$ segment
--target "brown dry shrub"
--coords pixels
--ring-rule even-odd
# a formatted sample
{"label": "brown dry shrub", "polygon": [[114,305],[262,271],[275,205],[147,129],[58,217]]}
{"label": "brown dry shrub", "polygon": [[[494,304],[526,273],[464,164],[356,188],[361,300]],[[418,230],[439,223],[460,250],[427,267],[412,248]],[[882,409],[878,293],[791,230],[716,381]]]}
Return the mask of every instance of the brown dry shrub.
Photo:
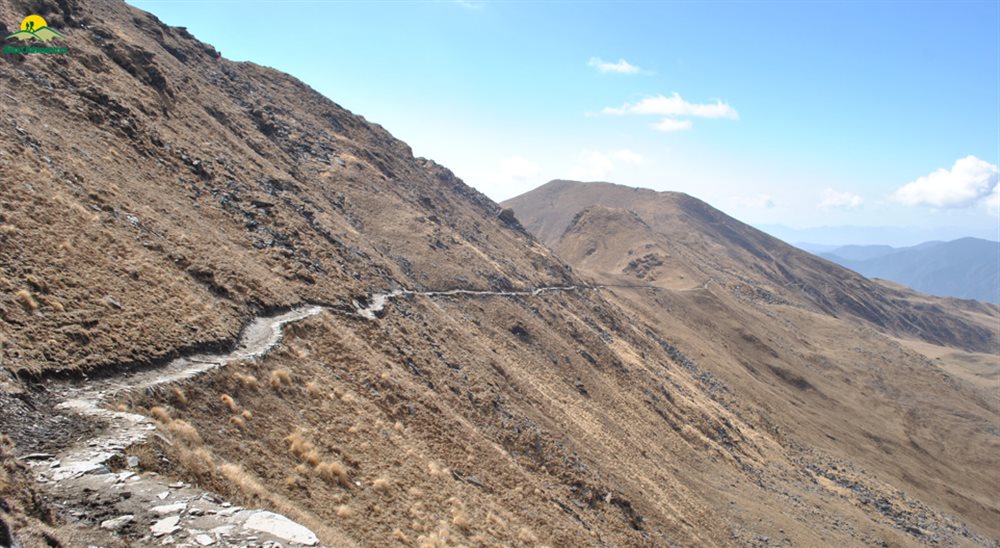
{"label": "brown dry shrub", "polygon": [[245,471],[241,466],[227,462],[219,467],[219,471],[242,492],[247,495],[265,497],[270,493],[250,474]]}
{"label": "brown dry shrub", "polygon": [[159,422],[165,425],[169,424],[172,420],[172,419],[169,413],[165,408],[159,406],[155,406],[149,409],[150,416]]}
{"label": "brown dry shrub", "polygon": [[349,487],[349,480],[346,468],[338,462],[322,462],[315,468],[320,477],[329,483],[337,483],[344,487]]}
{"label": "brown dry shrub", "polygon": [[52,297],[45,297],[44,300],[45,304],[51,308],[55,311],[61,313],[65,312],[65,307],[61,302],[56,299]]}
{"label": "brown dry shrub", "polygon": [[270,383],[273,388],[278,389],[284,386],[287,386],[291,384],[291,377],[287,370],[283,369],[279,369],[272,372],[270,376]]}
{"label": "brown dry shrub", "polygon": [[28,312],[34,312],[38,309],[38,305],[31,293],[25,289],[21,289],[15,293],[15,298],[24,309]]}
{"label": "brown dry shrub", "polygon": [[391,484],[389,480],[385,478],[379,478],[373,481],[372,486],[373,490],[381,494],[387,494],[391,488]]}
{"label": "brown dry shrub", "polygon": [[240,383],[240,385],[246,388],[255,388],[258,386],[258,382],[256,378],[252,375],[240,373],[237,372],[233,375],[236,380]]}
{"label": "brown dry shrub", "polygon": [[306,393],[313,397],[318,397],[320,394],[320,390],[318,384],[311,381],[306,384]]}
{"label": "brown dry shrub", "polygon": [[177,387],[173,387],[171,390],[171,395],[174,402],[178,405],[182,407],[188,405],[188,400],[185,394],[181,389]]}
{"label": "brown dry shrub", "polygon": [[351,508],[347,505],[339,505],[336,509],[336,516],[343,518],[348,518],[352,516],[353,512]]}
{"label": "brown dry shrub", "polygon": [[237,416],[230,417],[230,423],[237,427],[237,428],[241,430],[245,430],[246,426],[245,420],[241,417]]}
{"label": "brown dry shrub", "polygon": [[237,414],[241,412],[240,407],[236,403],[232,397],[227,394],[222,394],[220,399],[224,405],[228,408],[231,413]]}
{"label": "brown dry shrub", "polygon": [[315,449],[311,449],[301,456],[302,460],[312,466],[318,466],[320,462],[320,456],[319,452]]}
{"label": "brown dry shrub", "polygon": [[201,446],[203,442],[196,428],[185,420],[175,419],[169,423],[168,430],[173,436],[176,439],[192,446]]}
{"label": "brown dry shrub", "polygon": [[462,530],[468,530],[471,526],[471,522],[467,516],[464,511],[459,510],[454,513],[452,520],[452,524],[456,527]]}
{"label": "brown dry shrub", "polygon": [[313,444],[305,438],[305,432],[300,429],[298,429],[286,438],[286,442],[288,442],[290,451],[297,457],[302,458],[311,451],[316,450]]}
{"label": "brown dry shrub", "polygon": [[241,414],[242,417],[247,420],[251,420],[253,419],[253,415],[251,411],[249,410],[244,410]]}
{"label": "brown dry shrub", "polygon": [[181,448],[179,452],[179,461],[183,466],[197,476],[204,477],[211,476],[215,468],[214,458],[210,452],[203,448],[199,447],[193,449]]}

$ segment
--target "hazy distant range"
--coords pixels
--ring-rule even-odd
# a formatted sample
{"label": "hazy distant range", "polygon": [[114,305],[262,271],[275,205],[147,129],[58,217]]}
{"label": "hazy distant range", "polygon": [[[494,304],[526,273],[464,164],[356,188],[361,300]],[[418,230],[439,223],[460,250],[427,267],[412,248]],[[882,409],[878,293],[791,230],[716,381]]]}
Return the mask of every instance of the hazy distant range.
{"label": "hazy distant range", "polygon": [[796,243],[799,247],[851,269],[869,278],[880,278],[899,283],[928,294],[978,300],[987,302],[1000,303],[1000,242],[977,238],[968,237],[949,241],[932,241],[909,247],[894,247],[886,245],[849,245],[836,247],[822,244]]}

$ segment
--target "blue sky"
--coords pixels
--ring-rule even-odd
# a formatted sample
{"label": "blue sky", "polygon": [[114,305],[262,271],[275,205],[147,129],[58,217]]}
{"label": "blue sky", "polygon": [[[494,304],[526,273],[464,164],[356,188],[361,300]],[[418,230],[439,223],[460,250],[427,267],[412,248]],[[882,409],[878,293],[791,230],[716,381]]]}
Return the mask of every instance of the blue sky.
{"label": "blue sky", "polygon": [[296,76],[345,107],[381,125],[412,146],[416,154],[435,159],[497,201],[509,198],[554,178],[599,180],[692,194],[747,222],[800,228],[845,225],[913,228],[926,236],[965,233],[998,237],[997,166],[1000,152],[1000,2],[613,2],[305,2],[131,1],[136,5],[216,46],[227,58],[272,66]]}

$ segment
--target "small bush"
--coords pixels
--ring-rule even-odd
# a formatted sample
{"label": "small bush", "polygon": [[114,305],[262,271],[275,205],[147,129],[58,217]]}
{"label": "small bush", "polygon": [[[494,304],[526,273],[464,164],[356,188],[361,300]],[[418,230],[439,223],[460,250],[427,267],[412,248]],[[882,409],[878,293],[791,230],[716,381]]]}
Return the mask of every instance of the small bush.
{"label": "small bush", "polygon": [[385,478],[379,478],[373,481],[372,485],[372,489],[379,493],[384,494],[388,493],[391,488],[391,485],[389,480]]}
{"label": "small bush", "polygon": [[45,298],[45,303],[56,312],[61,313],[65,312],[65,308],[63,304],[59,301],[54,298]]}
{"label": "small bush", "polygon": [[244,410],[241,414],[242,417],[246,420],[252,420],[253,416],[252,412],[248,410]]}
{"label": "small bush", "polygon": [[38,310],[38,305],[31,293],[25,289],[21,289],[15,293],[15,298],[24,309],[28,312],[34,312]]}
{"label": "small bush", "polygon": [[283,369],[279,369],[272,372],[270,378],[270,383],[273,388],[278,389],[284,386],[287,386],[291,384],[291,377],[287,370]]}
{"label": "small bush", "polygon": [[301,456],[302,460],[310,465],[315,467],[320,464],[320,457],[319,452],[315,449],[311,449]]}
{"label": "small bush", "polygon": [[172,399],[177,405],[184,406],[188,405],[188,400],[185,394],[181,389],[177,387],[173,387],[171,390]]}
{"label": "small bush", "polygon": [[469,519],[463,511],[459,510],[454,513],[452,520],[452,524],[456,527],[462,530],[467,530],[471,527],[471,523]]}
{"label": "small bush", "polygon": [[232,397],[227,394],[223,394],[220,399],[224,405],[228,408],[231,413],[238,414],[241,410]]}
{"label": "small bush", "polygon": [[258,386],[258,382],[256,378],[252,375],[239,373],[235,373],[233,376],[240,384],[242,386],[246,388],[255,388]]}
{"label": "small bush", "polygon": [[306,385],[306,391],[311,397],[316,397],[320,395],[320,390],[318,386],[315,382],[310,381]]}
{"label": "small bush", "polygon": [[241,466],[235,464],[227,463],[219,466],[219,471],[231,482],[245,494],[255,496],[266,497],[270,492],[262,485],[250,474],[245,471]]}
{"label": "small bush", "polygon": [[336,462],[324,462],[315,467],[319,476],[326,481],[332,484],[337,483],[344,487],[349,487],[349,480],[347,472],[344,466]]}
{"label": "small bush", "polygon": [[159,406],[155,406],[150,409],[150,416],[159,422],[165,425],[169,424],[172,420],[172,419],[169,413],[165,408]]}
{"label": "small bush", "polygon": [[215,468],[214,460],[211,454],[203,448],[197,448],[192,450],[186,449],[182,449],[179,453],[179,459],[182,465],[198,476],[210,476]]}
{"label": "small bush", "polygon": [[176,419],[169,423],[168,430],[175,438],[191,446],[200,446],[203,442],[196,428],[184,420]]}
{"label": "small bush", "polygon": [[304,458],[306,455],[315,450],[315,448],[313,444],[305,438],[305,433],[301,430],[297,430],[290,435],[286,439],[289,445],[289,449],[297,458]]}
{"label": "small bush", "polygon": [[353,512],[351,508],[347,505],[339,505],[336,509],[336,516],[343,518],[348,518],[352,516]]}
{"label": "small bush", "polygon": [[229,422],[241,430],[244,430],[246,427],[246,423],[244,419],[239,416],[232,416]]}

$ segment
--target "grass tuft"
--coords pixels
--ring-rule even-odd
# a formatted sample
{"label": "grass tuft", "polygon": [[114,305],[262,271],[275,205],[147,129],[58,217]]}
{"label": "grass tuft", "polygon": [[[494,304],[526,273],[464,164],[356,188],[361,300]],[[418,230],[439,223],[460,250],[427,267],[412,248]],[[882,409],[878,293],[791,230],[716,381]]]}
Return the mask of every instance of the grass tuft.
{"label": "grass tuft", "polygon": [[171,390],[172,400],[178,405],[183,407],[188,404],[188,400],[185,394],[181,389],[177,387],[173,387]]}
{"label": "grass tuft", "polygon": [[21,289],[15,293],[15,298],[24,309],[28,312],[34,312],[38,310],[38,305],[31,293],[25,289]]}
{"label": "grass tuft", "polygon": [[150,416],[154,418],[157,421],[167,426],[172,420],[172,419],[169,413],[165,408],[159,406],[155,406],[150,409]]}
{"label": "grass tuft", "polygon": [[323,462],[316,466],[316,471],[320,477],[329,483],[337,483],[344,487],[349,487],[349,480],[346,468],[338,462]]}
{"label": "grass tuft", "polygon": [[227,394],[222,394],[220,399],[224,405],[228,408],[231,413],[238,414],[242,411],[241,410],[232,397]]}
{"label": "grass tuft", "polygon": [[278,389],[291,384],[291,377],[287,370],[283,369],[279,369],[272,372],[270,378],[270,383],[273,388]]}
{"label": "grass tuft", "polygon": [[373,490],[381,494],[385,494],[389,492],[391,488],[391,484],[389,480],[385,478],[379,478],[373,481],[372,486]]}
{"label": "grass tuft", "polygon": [[258,382],[256,378],[252,375],[239,373],[238,372],[233,375],[236,380],[240,383],[240,385],[246,388],[255,388],[258,386]]}
{"label": "grass tuft", "polygon": [[174,438],[183,442],[191,446],[198,446],[202,445],[203,441],[196,428],[188,422],[179,419],[175,419],[168,424],[167,428]]}

